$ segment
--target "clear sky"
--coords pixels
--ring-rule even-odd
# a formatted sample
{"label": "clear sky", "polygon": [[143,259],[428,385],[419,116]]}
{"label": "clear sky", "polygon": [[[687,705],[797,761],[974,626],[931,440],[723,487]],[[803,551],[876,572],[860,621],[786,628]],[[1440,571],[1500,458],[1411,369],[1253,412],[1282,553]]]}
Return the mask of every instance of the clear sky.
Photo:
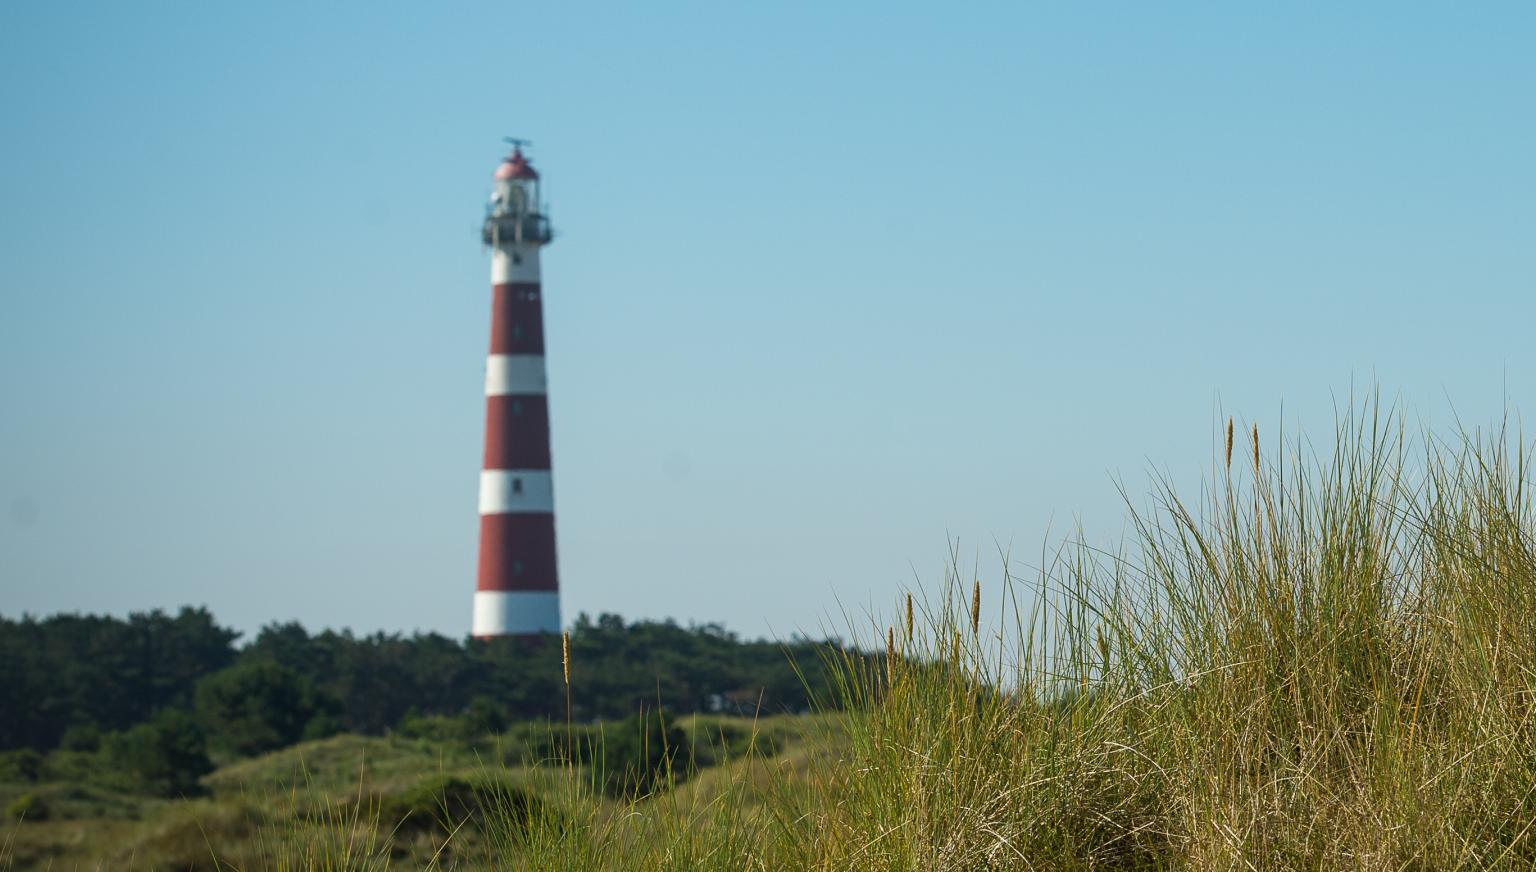
{"label": "clear sky", "polygon": [[883,606],[905,584],[937,582],[951,540],[968,559],[1010,543],[1025,564],[1076,522],[1107,543],[1123,530],[1117,479],[1137,498],[1155,469],[1197,488],[1224,413],[1327,435],[1335,399],[1371,382],[1436,428],[1529,408],[1536,361],[1536,4],[1091,4],[61,3],[4,4],[0,28],[0,613],[113,612],[202,603],[242,631],[287,618],[318,626],[467,633],[474,580],[490,266],[476,233],[504,134],[531,138],[559,237],[543,258],[564,610],[717,621],[750,636],[817,630],[843,607]]}

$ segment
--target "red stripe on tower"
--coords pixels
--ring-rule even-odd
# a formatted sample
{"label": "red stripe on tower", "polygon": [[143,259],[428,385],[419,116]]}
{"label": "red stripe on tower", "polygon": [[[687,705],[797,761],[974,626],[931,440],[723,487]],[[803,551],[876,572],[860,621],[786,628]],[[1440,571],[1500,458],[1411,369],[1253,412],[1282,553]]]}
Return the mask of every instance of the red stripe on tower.
{"label": "red stripe on tower", "polygon": [[553,238],[538,196],[539,177],[514,141],[514,151],[495,171],[493,193],[484,226],[483,241],[491,248],[493,296],[490,351],[486,371],[486,432],[479,501],[481,519],[479,563],[471,632],[475,637],[526,636],[560,632],[560,620],[539,256],[541,247]]}

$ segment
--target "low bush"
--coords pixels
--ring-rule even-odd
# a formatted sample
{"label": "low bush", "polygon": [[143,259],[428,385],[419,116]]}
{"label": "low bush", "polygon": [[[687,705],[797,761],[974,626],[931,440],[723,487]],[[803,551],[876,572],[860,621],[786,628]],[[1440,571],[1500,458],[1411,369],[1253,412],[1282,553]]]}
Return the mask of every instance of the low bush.
{"label": "low bush", "polygon": [[33,793],[23,793],[5,806],[5,817],[18,821],[30,821],[34,822],[48,819],[50,810],[46,802]]}
{"label": "low bush", "polygon": [[95,724],[76,724],[66,729],[61,737],[59,746],[60,750],[82,752],[93,752],[99,749],[102,736],[101,731]]}
{"label": "low bush", "polygon": [[504,779],[488,776],[469,778],[454,776],[436,776],[422,781],[394,796],[384,797],[380,803],[379,817],[384,821],[397,823],[396,833],[406,836],[431,830],[443,835],[455,833],[462,827],[482,828],[492,818],[504,826],[509,822],[525,821],[547,812],[542,801],[531,792]]}
{"label": "low bush", "polygon": [[644,796],[672,786],[680,773],[680,764],[687,761],[687,737],[667,712],[655,708],[641,711],[629,719],[603,725],[593,761],[605,793],[616,798]]}
{"label": "low bush", "polygon": [[36,782],[42,769],[43,757],[39,752],[29,748],[0,752],[0,781],[21,782]]}
{"label": "low bush", "polygon": [[206,740],[202,729],[188,713],[175,709],[164,709],[150,721],[123,732],[109,735],[105,741],[102,753],[106,761],[137,788],[154,795],[171,797],[193,795],[200,792],[198,778],[214,769],[206,751]]}

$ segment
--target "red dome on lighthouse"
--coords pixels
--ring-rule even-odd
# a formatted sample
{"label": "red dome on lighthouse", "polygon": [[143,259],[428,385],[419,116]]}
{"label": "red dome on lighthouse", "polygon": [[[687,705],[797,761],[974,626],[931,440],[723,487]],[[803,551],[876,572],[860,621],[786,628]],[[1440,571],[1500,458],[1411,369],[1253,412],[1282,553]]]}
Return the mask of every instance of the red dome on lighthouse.
{"label": "red dome on lighthouse", "polygon": [[512,179],[529,179],[536,180],[540,177],[518,148],[501,163],[495,172],[494,179],[498,181]]}

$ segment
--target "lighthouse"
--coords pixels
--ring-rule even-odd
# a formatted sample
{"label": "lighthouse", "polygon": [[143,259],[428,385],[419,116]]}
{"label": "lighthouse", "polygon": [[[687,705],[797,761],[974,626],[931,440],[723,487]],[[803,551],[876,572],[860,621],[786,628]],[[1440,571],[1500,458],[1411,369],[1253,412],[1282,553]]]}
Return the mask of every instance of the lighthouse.
{"label": "lighthouse", "polygon": [[485,375],[486,426],[479,489],[480,534],[477,584],[473,606],[472,635],[480,638],[558,633],[561,627],[557,572],[549,417],[542,308],[540,249],[553,238],[539,193],[539,176],[521,150],[526,141],[508,140],[514,147],[493,174],[493,190],[483,226],[483,243],[491,251],[492,304],[490,346]]}

